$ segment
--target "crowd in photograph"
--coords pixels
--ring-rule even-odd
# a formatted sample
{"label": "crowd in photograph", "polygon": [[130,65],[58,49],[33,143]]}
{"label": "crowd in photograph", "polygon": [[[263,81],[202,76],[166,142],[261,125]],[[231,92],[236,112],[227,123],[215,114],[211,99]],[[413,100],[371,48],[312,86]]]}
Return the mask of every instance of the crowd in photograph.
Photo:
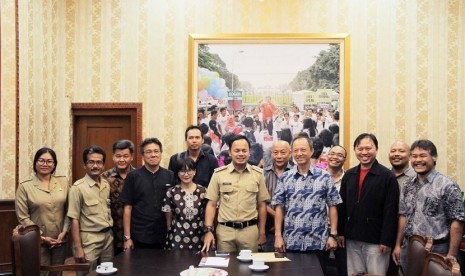
{"label": "crowd in photograph", "polygon": [[[433,251],[461,261],[458,252],[462,236],[465,213],[461,191],[457,183],[434,169],[439,157],[435,146],[430,140],[417,140],[410,145],[401,141],[394,142],[387,153],[390,163],[387,167],[377,162],[378,138],[370,133],[362,133],[354,141],[352,150],[360,163],[348,170],[344,170],[348,149],[338,144],[339,114],[330,109],[300,111],[295,104],[288,109],[275,106],[268,97],[257,106],[234,111],[212,106],[207,110],[199,109],[198,125],[190,125],[185,131],[186,151],[170,154],[168,168],[161,167],[164,152],[162,142],[156,138],[145,138],[139,145],[144,165],[133,168],[134,144],[128,140],[118,140],[112,146],[111,162],[107,162],[107,154],[100,146],[92,145],[83,150],[82,160],[86,173],[70,186],[66,177],[54,175],[58,164],[57,155],[52,148],[40,148],[33,158],[33,177],[19,184],[15,199],[18,221],[24,226],[34,224],[40,226],[42,242],[41,252],[43,265],[64,263],[68,247],[72,247],[75,262],[88,262],[94,271],[99,263],[112,261],[114,256],[129,250],[146,249],[238,252],[243,249],[271,252],[296,252],[316,255],[323,271],[328,272],[330,266],[335,266],[339,275],[363,273],[379,275],[398,275],[399,269],[408,267],[407,250],[409,238],[413,235],[430,236],[434,241]],[[335,264],[329,261],[333,251]]]}

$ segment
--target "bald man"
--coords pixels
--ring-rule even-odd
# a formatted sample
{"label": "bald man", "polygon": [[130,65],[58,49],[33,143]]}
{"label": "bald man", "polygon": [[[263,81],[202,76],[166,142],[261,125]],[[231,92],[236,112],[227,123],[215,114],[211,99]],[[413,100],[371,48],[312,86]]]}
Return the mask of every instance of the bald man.
{"label": "bald man", "polygon": [[402,141],[397,141],[392,144],[389,153],[388,158],[392,166],[391,170],[395,174],[397,181],[399,185],[399,190],[401,189],[405,181],[411,177],[415,176],[415,172],[411,167],[409,163],[410,153],[410,146]]}
{"label": "bald man", "polygon": [[[409,161],[410,155],[410,146],[404,142],[399,140],[392,144],[389,152],[388,157],[392,167],[391,170],[395,174],[397,181],[399,185],[399,192],[401,189],[405,182],[410,178],[415,176],[415,172],[410,165]],[[388,269],[387,275],[399,275],[398,269],[393,258],[391,258]],[[409,244],[403,244],[402,247],[405,247]],[[406,248],[402,248],[402,250],[406,250]]]}
{"label": "bald man", "polygon": [[[291,156],[291,150],[290,146],[288,142],[283,140],[279,140],[274,142],[271,148],[271,154],[272,164],[271,164],[264,168],[265,183],[269,193],[272,198],[276,187],[278,179],[284,172],[293,167],[289,165],[289,160]],[[274,252],[274,223],[275,211],[270,205],[270,200],[267,203],[267,217],[266,228],[267,240],[266,244],[262,246],[262,250],[268,252]]]}

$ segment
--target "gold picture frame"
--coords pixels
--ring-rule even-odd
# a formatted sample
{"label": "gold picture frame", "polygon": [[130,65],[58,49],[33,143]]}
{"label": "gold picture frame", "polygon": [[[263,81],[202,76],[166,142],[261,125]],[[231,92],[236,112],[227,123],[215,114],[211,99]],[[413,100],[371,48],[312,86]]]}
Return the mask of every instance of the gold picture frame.
{"label": "gold picture frame", "polygon": [[[290,90],[271,89],[275,92],[265,92],[257,88],[260,78],[265,88],[268,74],[268,82],[282,81],[294,74],[292,82],[295,89],[307,86],[311,83],[313,88],[324,84],[313,76],[311,81],[302,77],[304,84],[300,84],[304,69],[295,72],[298,63],[302,60],[306,60],[309,66],[313,65],[311,56],[314,51],[331,47],[336,48],[339,55],[338,74],[339,78],[338,83],[325,83],[332,91],[329,112],[336,110],[339,112],[339,144],[344,145],[349,155],[350,142],[349,138],[350,122],[350,45],[349,33],[284,33],[282,34],[189,34],[188,69],[188,124],[197,124],[198,120],[197,112],[199,107],[207,109],[209,105],[216,105],[217,102],[226,107],[235,115],[238,107],[247,106],[256,99],[258,95],[274,97],[279,101],[278,105],[289,101],[289,94],[292,94],[292,106],[308,109],[318,110],[319,106],[327,104],[329,102],[318,102],[313,95],[324,95],[324,88],[313,91],[304,90],[285,92]],[[219,73],[205,68],[200,69],[199,64],[205,65],[205,51],[208,51],[208,58],[215,58],[209,64],[218,63],[222,65]],[[263,71],[248,66],[250,72],[239,72],[240,64],[257,58],[255,64],[261,64]],[[237,89],[239,83],[244,87],[246,83],[250,88],[250,82],[258,83],[252,89],[256,92],[247,94],[247,89]],[[282,72],[268,72],[274,63],[283,62]],[[214,80],[216,90],[206,90],[205,85],[211,86]],[[264,52],[272,52],[273,56],[259,58]],[[337,106],[334,106],[334,93],[338,93]],[[211,78],[205,77],[203,73],[210,74]],[[247,81],[241,81],[247,78],[245,74],[249,74]],[[277,87],[276,82],[273,87]]]}

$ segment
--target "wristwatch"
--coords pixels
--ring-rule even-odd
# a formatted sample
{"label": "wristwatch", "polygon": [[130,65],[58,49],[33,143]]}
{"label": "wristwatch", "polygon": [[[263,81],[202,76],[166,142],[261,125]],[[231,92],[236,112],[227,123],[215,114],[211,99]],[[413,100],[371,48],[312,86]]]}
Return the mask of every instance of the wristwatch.
{"label": "wristwatch", "polygon": [[206,226],[205,228],[204,226],[204,231],[205,233],[210,232],[214,233],[212,232],[214,232],[214,227],[212,226]]}
{"label": "wristwatch", "polygon": [[336,240],[334,241],[338,241],[338,235],[336,234],[329,234],[329,237],[333,237],[332,238]]}
{"label": "wristwatch", "polygon": [[132,239],[131,238],[130,236],[123,235],[123,239],[122,237],[123,242],[125,242]]}

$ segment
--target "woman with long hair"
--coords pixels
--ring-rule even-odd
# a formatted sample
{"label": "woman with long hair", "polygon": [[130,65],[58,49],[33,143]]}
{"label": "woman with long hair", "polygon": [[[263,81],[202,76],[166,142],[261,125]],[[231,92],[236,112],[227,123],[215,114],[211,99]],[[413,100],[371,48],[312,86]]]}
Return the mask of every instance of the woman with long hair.
{"label": "woman with long hair", "polygon": [[[54,175],[58,164],[56,154],[51,148],[43,147],[36,152],[33,161],[33,170],[35,174],[30,180],[25,181],[20,184],[16,193],[15,207],[18,220],[23,226],[36,225],[40,226],[42,243],[41,250],[41,265],[63,264],[66,256],[66,239],[70,223],[66,214],[68,197],[69,183],[66,177]],[[61,275],[61,272],[52,272],[51,275]],[[41,275],[47,275],[45,272]]]}

